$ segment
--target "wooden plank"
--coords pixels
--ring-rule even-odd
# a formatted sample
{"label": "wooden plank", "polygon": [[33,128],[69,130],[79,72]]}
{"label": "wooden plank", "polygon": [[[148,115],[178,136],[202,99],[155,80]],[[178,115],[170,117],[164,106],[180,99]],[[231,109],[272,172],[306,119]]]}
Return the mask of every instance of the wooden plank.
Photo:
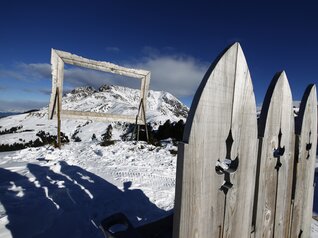
{"label": "wooden plank", "polygon": [[254,210],[254,218],[253,222],[255,231],[255,237],[288,237],[291,205],[292,178],[293,164],[294,140],[294,119],[291,93],[288,81],[285,72],[280,72],[275,75],[267,91],[264,101],[259,121],[258,129],[259,145],[257,174],[259,182],[256,188]]}
{"label": "wooden plank", "polygon": [[64,73],[64,63],[62,59],[60,58],[58,58],[57,63],[57,86],[59,94],[57,100],[58,98],[59,109],[62,110],[62,103],[63,91]]}
{"label": "wooden plank", "polygon": [[294,172],[294,191],[291,198],[294,200],[293,214],[291,230],[291,237],[310,237],[313,201],[314,179],[316,154],[317,136],[317,102],[316,89],[315,85],[309,85],[305,91],[302,99],[298,116],[295,121],[296,137],[295,163]]}
{"label": "wooden plank", "polygon": [[52,82],[52,88],[50,100],[48,110],[48,118],[51,119],[52,119],[56,108],[56,103],[57,97],[56,93],[57,89],[58,71],[58,63],[59,57],[52,48],[51,53],[51,58]]}
{"label": "wooden plank", "polygon": [[[62,110],[61,113],[61,117],[63,118],[76,119],[88,120],[105,121],[109,122],[114,121],[121,121],[125,122],[134,123],[136,122],[136,118],[135,116],[127,115],[119,115],[103,113],[93,112],[87,112],[68,110]],[[138,119],[136,124],[144,124],[144,120]]]}
{"label": "wooden plank", "polygon": [[56,91],[57,97],[57,103],[58,101],[57,106],[57,145],[60,150],[61,148],[61,112],[60,103],[59,105],[60,99],[59,89],[58,86]]}
{"label": "wooden plank", "polygon": [[138,69],[133,69],[120,66],[117,65],[109,62],[99,61],[89,59],[66,52],[58,50],[55,50],[56,52],[59,56],[65,63],[73,65],[101,71],[117,74],[130,77],[142,79],[144,77],[148,74],[149,74],[149,71]]}
{"label": "wooden plank", "polygon": [[[239,44],[235,43],[223,52],[210,67],[203,79],[196,93],[190,110],[185,129],[183,142],[179,146],[178,153],[176,187],[175,210],[173,238],[199,237],[201,238],[212,237],[249,237],[251,230],[250,226],[251,222],[255,175],[257,146],[257,128],[255,98],[249,71],[243,52]],[[223,163],[227,157],[235,169],[222,171],[219,166],[218,160]],[[233,184],[231,188],[229,183]]]}
{"label": "wooden plank", "polygon": [[[143,105],[145,112],[147,108],[147,103],[148,93],[150,81],[151,74],[150,72],[142,79],[141,86],[141,98]],[[137,115],[141,118],[141,114]],[[146,119],[145,122],[146,124]]]}

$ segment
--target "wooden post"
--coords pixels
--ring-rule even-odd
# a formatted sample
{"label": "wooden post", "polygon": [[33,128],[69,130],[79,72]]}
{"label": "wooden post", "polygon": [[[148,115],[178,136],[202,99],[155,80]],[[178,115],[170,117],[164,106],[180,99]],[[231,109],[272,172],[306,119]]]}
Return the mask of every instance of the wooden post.
{"label": "wooden post", "polygon": [[254,218],[253,223],[255,226],[255,238],[266,237],[288,237],[290,220],[293,170],[294,148],[294,117],[291,92],[287,77],[284,71],[276,74],[271,82],[266,94],[259,120],[258,127],[259,144],[257,174],[259,178],[255,193]]}
{"label": "wooden post", "polygon": [[295,158],[293,182],[293,189],[292,198],[294,201],[291,231],[290,237],[293,238],[302,237],[310,237],[311,227],[312,212],[314,188],[313,183],[314,179],[316,155],[317,135],[317,98],[315,85],[309,85],[304,94],[300,106],[298,116],[295,121],[295,131],[297,140],[295,144]]}
{"label": "wooden post", "polygon": [[[138,141],[139,141],[140,127],[139,123],[138,125],[138,120],[140,116],[141,115],[143,119],[141,120],[143,121],[145,126],[145,130],[147,141],[148,143],[149,141],[149,137],[147,125],[145,111],[143,100],[142,98],[139,104],[138,111],[138,112],[136,116],[135,125],[131,138],[131,140],[133,139],[133,135],[136,133],[136,139]],[[137,132],[136,132],[136,128],[137,128]]]}
{"label": "wooden post", "polygon": [[149,138],[147,124],[144,105],[143,98],[141,101],[142,109],[142,111],[143,119],[145,127],[146,138],[148,143],[149,143]]}
{"label": "wooden post", "polygon": [[57,145],[60,150],[61,148],[61,118],[60,111],[61,111],[60,104],[61,106],[60,99],[59,88],[58,86],[56,90],[57,98]]}
{"label": "wooden post", "polygon": [[224,51],[209,68],[195,94],[185,127],[183,143],[179,143],[177,163],[175,209],[173,231],[173,238],[205,238],[218,237],[222,238],[229,237],[233,238],[250,237],[256,164],[257,160],[257,129],[256,106],[252,83],[248,67],[242,50],[239,44],[235,43]]}
{"label": "wooden post", "polygon": [[137,128],[137,133],[136,140],[139,141],[140,125],[138,123]]}
{"label": "wooden post", "polygon": [[[131,140],[133,140],[133,136],[135,135],[136,132],[136,141],[139,141],[139,132],[140,128],[138,122],[140,114],[140,110],[142,105],[142,100],[141,100],[138,107],[138,110],[135,121],[135,125],[134,129],[132,133]],[[136,131],[137,129],[137,133]]]}
{"label": "wooden post", "polygon": [[135,140],[134,139],[134,135],[136,134],[137,124],[137,117],[136,115],[136,120],[133,131],[131,135],[131,141]]}

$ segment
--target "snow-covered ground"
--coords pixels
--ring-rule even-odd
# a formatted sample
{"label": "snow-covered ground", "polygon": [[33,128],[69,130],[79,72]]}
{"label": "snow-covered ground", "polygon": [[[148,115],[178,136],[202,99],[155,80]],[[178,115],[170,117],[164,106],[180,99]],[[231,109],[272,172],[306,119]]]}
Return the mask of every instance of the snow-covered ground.
{"label": "snow-covered ground", "polygon": [[311,238],[317,238],[318,236],[318,220],[314,219],[312,220],[311,233]]}
{"label": "snow-covered ground", "polygon": [[60,150],[49,147],[30,148],[14,152],[0,152],[0,237],[103,237],[102,233],[98,226],[102,219],[116,212],[124,212],[135,226],[147,223],[171,214],[174,203],[176,156],[169,152],[177,149],[169,143],[161,147],[155,147],[142,142],[119,142],[107,147],[102,147],[92,142],[83,142],[77,143],[73,142],[65,146]]}
{"label": "snow-covered ground", "polygon": [[[112,123],[113,130],[111,139],[116,141],[114,145],[103,147],[99,145],[101,138],[109,123],[80,120],[74,120],[62,119],[62,130],[71,141],[60,150],[48,145],[36,148],[29,148],[18,151],[0,153],[0,237],[104,237],[98,226],[102,219],[116,212],[124,212],[135,227],[164,217],[172,213],[174,202],[176,159],[175,153],[177,149],[170,141],[164,142],[160,148],[141,142],[122,141],[120,137],[126,133],[129,125],[124,123]],[[109,113],[136,115],[139,101],[139,90],[107,85],[97,90],[87,87],[75,89],[63,97],[63,109],[90,111]],[[4,134],[0,135],[0,144],[25,143],[39,138],[36,134],[41,130],[56,136],[56,120],[48,120],[47,107],[37,112],[0,118],[0,131],[9,130],[13,127],[20,127],[15,133]],[[174,121],[185,120],[188,110],[181,102],[169,93],[163,92],[150,91],[147,103],[147,120],[155,129],[167,120]],[[71,138],[75,133],[83,141],[75,142]],[[96,139],[92,139],[93,134],[97,135]]]}
{"label": "snow-covered ground", "polygon": [[[36,148],[29,148],[18,151],[0,153],[0,237],[6,238],[51,237],[104,237],[98,226],[101,220],[116,212],[124,212],[135,227],[161,218],[171,214],[174,204],[176,165],[177,157],[175,153],[177,149],[168,139],[160,148],[141,142],[121,141],[121,136],[127,132],[127,125],[123,123],[113,123],[112,140],[117,140],[114,145],[103,147],[99,145],[102,135],[106,130],[108,123],[79,120],[63,120],[62,121],[62,130],[70,139],[74,133],[83,140],[79,142],[71,141],[60,150],[48,145]],[[112,86],[105,86],[97,90],[90,88],[83,88],[77,89],[63,97],[63,109],[91,111],[110,113],[129,114],[133,115],[137,111],[139,92],[135,90]],[[14,133],[0,135],[0,144],[22,143],[37,139],[36,133],[42,130],[52,135],[56,134],[56,120],[49,121],[47,115],[47,107],[37,112],[6,117],[0,119],[0,131],[8,130],[13,127],[23,126]],[[189,109],[169,93],[150,91],[147,109],[147,120],[155,129],[167,120],[176,121],[186,118]],[[318,221],[313,220],[312,227],[312,237],[318,237]],[[96,134],[96,140],[92,140],[92,134]]]}
{"label": "snow-covered ground", "polygon": [[[6,238],[11,237],[103,237],[102,233],[98,226],[102,219],[116,212],[124,212],[135,227],[158,219],[171,214],[174,205],[176,158],[170,151],[178,149],[168,141],[163,147],[155,147],[142,142],[125,142],[119,141],[113,145],[104,148],[92,141],[90,142],[72,142],[66,145],[60,150],[50,146],[35,148],[30,148],[13,152],[0,152],[0,237]],[[312,227],[312,237],[318,237],[318,221],[313,220]]]}

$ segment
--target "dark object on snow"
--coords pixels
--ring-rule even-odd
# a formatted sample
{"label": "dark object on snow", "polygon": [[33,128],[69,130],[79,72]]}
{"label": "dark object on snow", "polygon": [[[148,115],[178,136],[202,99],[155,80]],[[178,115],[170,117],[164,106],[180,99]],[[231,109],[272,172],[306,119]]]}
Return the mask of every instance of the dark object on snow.
{"label": "dark object on snow", "polygon": [[124,214],[120,213],[117,213],[103,220],[100,226],[106,238],[140,238],[139,234],[137,232]]}
{"label": "dark object on snow", "polygon": [[172,237],[173,215],[170,215],[164,218],[154,222],[140,226],[141,227],[134,228],[126,216],[122,213],[116,213],[105,219],[101,223],[100,227],[104,233],[106,238],[168,238]]}

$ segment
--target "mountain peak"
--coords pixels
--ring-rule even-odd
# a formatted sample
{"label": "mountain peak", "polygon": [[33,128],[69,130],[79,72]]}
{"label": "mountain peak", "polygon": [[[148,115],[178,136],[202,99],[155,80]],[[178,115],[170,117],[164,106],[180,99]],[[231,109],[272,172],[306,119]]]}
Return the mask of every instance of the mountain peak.
{"label": "mountain peak", "polygon": [[114,87],[111,85],[105,85],[107,84],[103,85],[97,90],[100,92],[106,92],[112,89]]}
{"label": "mountain peak", "polygon": [[[87,111],[104,113],[126,115],[137,115],[140,102],[140,90],[114,85],[103,85],[97,90],[91,87],[82,87],[76,88],[63,97],[63,109],[66,110]],[[169,93],[161,91],[155,91],[149,90],[146,105],[146,113],[147,121],[156,124],[161,124],[170,118],[170,121],[178,121],[182,118],[185,122],[189,109],[176,98]]]}
{"label": "mountain peak", "polygon": [[91,94],[97,91],[92,87],[90,86],[84,86],[82,87],[78,87],[74,89],[69,93],[74,94]]}

